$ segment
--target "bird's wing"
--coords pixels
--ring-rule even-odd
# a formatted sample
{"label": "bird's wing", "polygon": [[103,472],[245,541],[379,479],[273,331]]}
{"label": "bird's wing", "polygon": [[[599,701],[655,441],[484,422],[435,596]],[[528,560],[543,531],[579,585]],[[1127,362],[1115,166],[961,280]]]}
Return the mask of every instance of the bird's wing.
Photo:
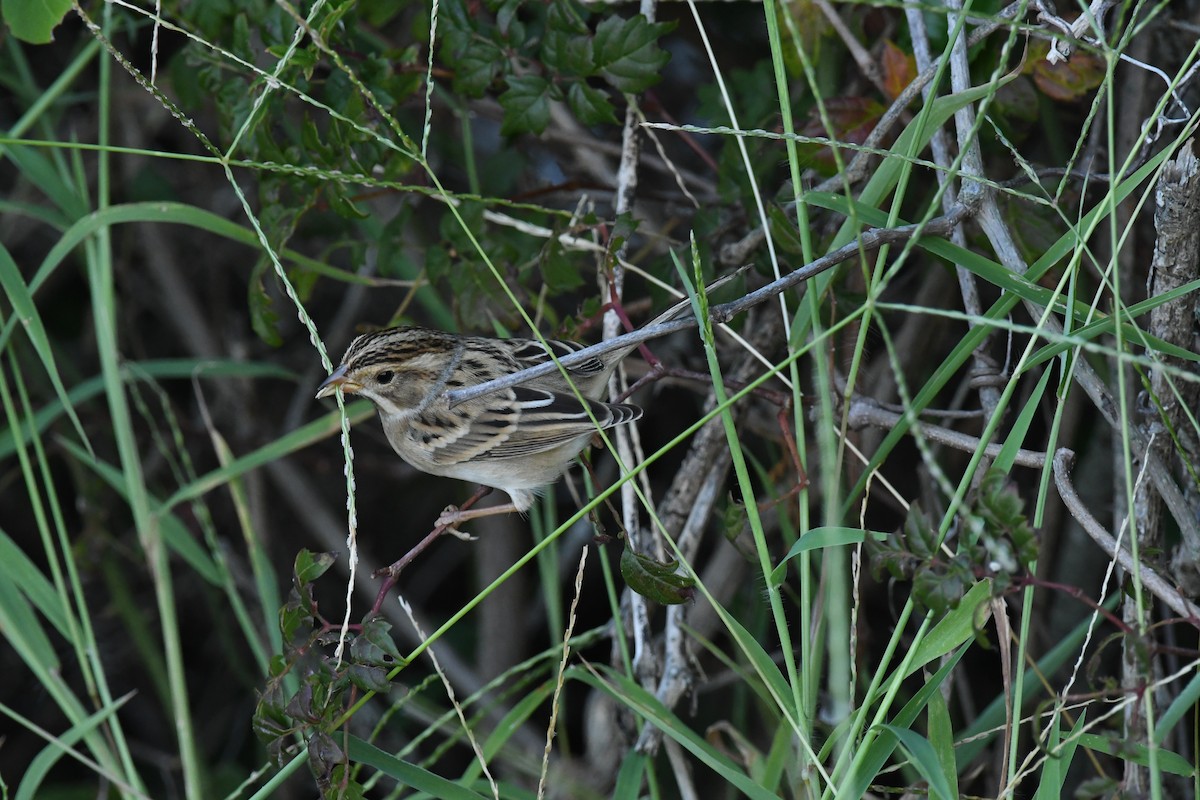
{"label": "bird's wing", "polygon": [[[573,395],[530,387],[517,387],[510,391],[479,399],[478,406],[468,403],[452,410],[440,409],[435,417],[430,410],[416,416],[409,435],[432,448],[434,461],[442,467],[470,460],[498,460],[523,457],[548,451],[591,434],[597,429],[596,422],[603,429],[638,419],[643,412],[636,406],[580,400]],[[584,401],[595,418],[595,423],[584,408]]]}
{"label": "bird's wing", "polygon": [[[551,361],[546,349],[537,339],[520,339],[518,340],[509,340],[512,344],[511,353],[518,363],[521,370]],[[573,378],[585,378],[603,373],[606,368],[605,362],[598,358],[592,358],[566,368]],[[583,344],[567,340],[547,339],[546,343],[557,360],[585,348]],[[560,382],[562,376],[556,376]]]}

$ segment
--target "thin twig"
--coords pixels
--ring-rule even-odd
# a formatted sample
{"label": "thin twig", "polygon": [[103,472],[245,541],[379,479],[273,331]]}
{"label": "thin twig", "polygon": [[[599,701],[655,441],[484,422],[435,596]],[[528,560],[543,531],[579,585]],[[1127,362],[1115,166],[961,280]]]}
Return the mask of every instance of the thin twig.
{"label": "thin twig", "polygon": [[1089,512],[1075,490],[1070,478],[1070,471],[1074,463],[1075,453],[1068,448],[1060,448],[1055,455],[1053,465],[1056,486],[1064,503],[1074,518],[1110,558],[1114,558],[1121,567],[1131,574],[1136,571],[1139,575],[1143,586],[1179,615],[1195,626],[1200,627],[1200,608],[1182,595],[1178,590],[1146,563],[1135,561],[1129,551],[1118,547],[1115,539]]}
{"label": "thin twig", "polygon": [[[904,422],[905,415],[886,410],[872,400],[856,397],[849,406],[847,416],[849,428],[856,429],[869,426],[887,429],[895,428]],[[981,440],[974,436],[927,423],[915,422],[912,431],[930,441],[970,453],[978,450]],[[1046,452],[1023,449],[1016,451],[1014,463],[1020,466],[1037,469],[1043,467],[1047,459]],[[986,445],[985,454],[988,459],[995,459],[1000,455],[1003,445],[994,442]]]}
{"label": "thin twig", "polygon": [[[921,235],[943,237],[973,212],[971,206],[959,204],[946,214],[923,224],[913,224],[889,228],[872,228],[861,233],[857,239],[770,283],[734,301],[710,307],[710,319],[715,323],[721,323],[858,255],[878,249],[884,245],[900,243]],[[582,349],[567,356],[490,381],[466,388],[448,392],[445,396],[451,407],[491,393],[516,386],[558,371],[560,365],[567,368],[621,349],[697,326],[696,318],[684,318],[643,328]]]}

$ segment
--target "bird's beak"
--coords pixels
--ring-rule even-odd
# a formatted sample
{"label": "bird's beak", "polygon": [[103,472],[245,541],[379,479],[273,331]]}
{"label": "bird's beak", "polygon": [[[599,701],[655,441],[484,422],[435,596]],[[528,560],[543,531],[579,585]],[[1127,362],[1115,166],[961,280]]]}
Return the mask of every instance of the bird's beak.
{"label": "bird's beak", "polygon": [[319,386],[316,395],[318,399],[331,396],[335,393],[336,389],[340,387],[344,393],[352,394],[358,392],[362,387],[347,377],[348,368],[344,364],[337,367]]}

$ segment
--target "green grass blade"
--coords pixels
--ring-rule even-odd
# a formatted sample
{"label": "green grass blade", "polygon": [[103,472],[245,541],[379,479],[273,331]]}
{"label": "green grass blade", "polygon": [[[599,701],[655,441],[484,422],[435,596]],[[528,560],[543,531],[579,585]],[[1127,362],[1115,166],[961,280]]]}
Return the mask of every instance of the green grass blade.
{"label": "green grass blade", "polygon": [[[92,453],[93,449],[73,406],[68,401],[67,392],[62,382],[49,339],[29,288],[25,283],[15,262],[5,247],[0,243],[0,283],[13,307],[14,317],[6,324],[20,323],[24,328],[52,384],[54,390],[88,452]],[[5,342],[0,337],[0,348],[5,347]]]}
{"label": "green grass blade", "polygon": [[751,778],[725,755],[696,733],[656,698],[635,682],[607,667],[599,666],[591,670],[575,667],[567,671],[567,678],[581,681],[612,696],[620,704],[630,708],[694,755],[701,763],[714,771],[736,789],[753,800],[776,800],[776,795],[753,782]]}
{"label": "green grass blade", "polygon": [[454,782],[448,780],[418,766],[398,759],[375,746],[355,736],[349,736],[347,752],[351,761],[373,767],[393,778],[401,784],[445,800],[484,800],[484,796]]}

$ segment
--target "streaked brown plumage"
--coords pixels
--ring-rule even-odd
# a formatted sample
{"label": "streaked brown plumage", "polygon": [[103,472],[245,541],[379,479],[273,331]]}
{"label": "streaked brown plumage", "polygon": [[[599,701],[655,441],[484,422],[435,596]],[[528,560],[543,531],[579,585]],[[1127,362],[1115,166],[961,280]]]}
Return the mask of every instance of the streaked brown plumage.
{"label": "streaked brown plumage", "polygon": [[[400,327],[357,336],[343,357],[341,364],[318,389],[317,398],[331,395],[337,388],[369,398],[376,405],[389,443],[408,464],[430,474],[471,481],[507,491],[516,510],[524,512],[532,505],[538,490],[555,481],[597,430],[637,420],[643,412],[637,406],[599,402],[609,376],[624,353],[606,362],[595,358],[568,370],[585,401],[576,396],[559,372],[510,389],[501,390],[451,408],[445,398],[446,391],[479,384],[549,360],[545,350],[537,340],[470,337],[417,327]],[[548,341],[558,358],[582,348],[575,342]]]}
{"label": "streaked brown plumage", "polygon": [[[427,473],[475,482],[508,492],[512,505],[444,515],[440,521],[448,524],[484,514],[529,509],[540,490],[557,480],[596,432],[636,420],[643,414],[636,405],[601,403],[611,373],[636,345],[567,368],[570,384],[559,371],[452,406],[445,399],[448,391],[473,386],[549,361],[546,349],[537,339],[499,339],[459,335],[418,327],[399,327],[366,334],[354,339],[336,370],[318,387],[317,398],[329,396],[338,389],[370,399],[377,407],[388,441],[405,462]],[[583,344],[549,339],[547,344],[560,359],[583,348]],[[686,299],[655,318],[650,325],[674,319],[690,308]],[[738,274],[741,270],[710,285],[709,292]]]}

